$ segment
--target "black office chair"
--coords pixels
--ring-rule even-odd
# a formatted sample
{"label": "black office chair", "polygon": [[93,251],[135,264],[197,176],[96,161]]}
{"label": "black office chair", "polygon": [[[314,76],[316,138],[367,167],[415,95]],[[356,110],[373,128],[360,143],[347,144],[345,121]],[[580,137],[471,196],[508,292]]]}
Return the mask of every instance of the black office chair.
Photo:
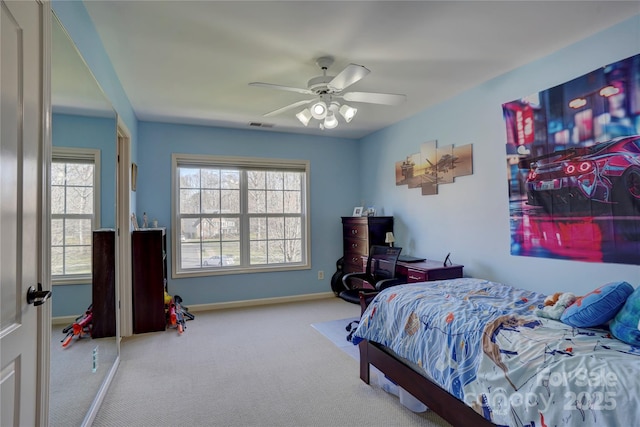
{"label": "black office chair", "polygon": [[[373,299],[378,292],[389,287],[404,283],[404,280],[396,277],[396,264],[402,248],[398,247],[393,247],[373,245],[370,249],[365,272],[354,272],[345,274],[342,279],[344,290],[339,293],[339,297],[344,300],[356,304],[361,304],[360,292],[364,294],[365,302],[365,307]],[[367,282],[375,289],[364,289],[355,285],[361,284],[363,280]]]}

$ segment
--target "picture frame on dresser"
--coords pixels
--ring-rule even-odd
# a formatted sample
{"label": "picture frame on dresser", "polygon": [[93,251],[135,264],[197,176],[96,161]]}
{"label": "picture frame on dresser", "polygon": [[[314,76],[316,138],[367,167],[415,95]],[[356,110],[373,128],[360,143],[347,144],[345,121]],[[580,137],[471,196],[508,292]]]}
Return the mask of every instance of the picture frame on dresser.
{"label": "picture frame on dresser", "polygon": [[363,208],[362,206],[358,207],[354,207],[354,209],[352,215],[354,217],[360,217],[362,216]]}

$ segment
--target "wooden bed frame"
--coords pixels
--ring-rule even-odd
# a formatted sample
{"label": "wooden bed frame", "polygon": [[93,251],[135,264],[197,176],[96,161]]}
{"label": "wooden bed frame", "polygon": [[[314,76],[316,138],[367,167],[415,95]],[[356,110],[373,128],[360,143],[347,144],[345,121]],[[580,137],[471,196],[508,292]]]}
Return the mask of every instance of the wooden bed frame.
{"label": "wooden bed frame", "polygon": [[378,344],[365,340],[359,342],[360,358],[360,377],[365,383],[370,384],[370,365],[373,365],[382,372],[390,379],[423,403],[431,410],[456,427],[495,427],[495,425],[477,413],[471,408],[440,387],[423,376],[385,350]]}
{"label": "wooden bed frame", "polygon": [[[495,425],[439,386],[417,372],[387,351],[380,345],[364,339],[359,343],[360,359],[360,377],[366,384],[370,384],[370,365],[374,366],[394,382],[423,403],[431,410],[456,427],[497,427]],[[361,316],[378,291],[364,291],[359,293]]]}

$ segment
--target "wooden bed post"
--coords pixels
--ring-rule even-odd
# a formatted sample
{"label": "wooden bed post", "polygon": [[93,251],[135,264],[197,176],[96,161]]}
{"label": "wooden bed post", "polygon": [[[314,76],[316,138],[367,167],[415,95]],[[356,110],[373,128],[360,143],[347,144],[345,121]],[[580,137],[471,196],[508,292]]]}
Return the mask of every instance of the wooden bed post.
{"label": "wooden bed post", "polygon": [[370,384],[370,367],[368,359],[368,341],[364,340],[359,343],[360,359],[360,376],[361,380],[367,384]]}

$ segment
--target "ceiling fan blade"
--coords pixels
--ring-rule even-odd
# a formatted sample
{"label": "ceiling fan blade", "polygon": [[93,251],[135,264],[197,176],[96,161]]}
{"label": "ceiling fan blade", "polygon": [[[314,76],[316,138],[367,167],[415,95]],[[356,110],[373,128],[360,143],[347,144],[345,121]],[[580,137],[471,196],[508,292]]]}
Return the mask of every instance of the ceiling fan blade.
{"label": "ceiling fan blade", "polygon": [[368,103],[390,105],[398,105],[402,103],[406,100],[406,95],[398,94],[372,93],[370,92],[348,92],[341,95],[345,101]]}
{"label": "ceiling fan blade", "polygon": [[311,102],[315,100],[313,99],[309,99],[311,100],[302,100],[278,109],[267,113],[262,116],[267,117],[269,117],[274,116],[286,111],[302,106]]}
{"label": "ceiling fan blade", "polygon": [[370,70],[363,66],[355,64],[350,64],[337,75],[327,84],[328,88],[332,89],[339,92],[360,80],[370,73]]}
{"label": "ceiling fan blade", "polygon": [[303,94],[314,95],[314,93],[308,89],[299,88],[279,85],[259,82],[252,82],[248,85],[258,87],[264,87],[273,89],[289,91]]}

